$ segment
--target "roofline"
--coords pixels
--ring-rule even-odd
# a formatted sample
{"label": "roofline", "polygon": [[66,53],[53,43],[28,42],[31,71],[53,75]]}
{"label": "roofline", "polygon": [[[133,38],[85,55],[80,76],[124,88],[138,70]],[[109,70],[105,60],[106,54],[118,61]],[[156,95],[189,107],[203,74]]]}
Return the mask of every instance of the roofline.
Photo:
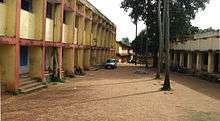
{"label": "roofline", "polygon": [[110,24],[116,28],[116,25],[108,18],[102,13],[99,11],[101,10],[99,10],[93,5],[88,1],[86,0],[78,0],[82,3],[83,3],[95,13],[99,15],[104,19],[109,22],[110,22]]}

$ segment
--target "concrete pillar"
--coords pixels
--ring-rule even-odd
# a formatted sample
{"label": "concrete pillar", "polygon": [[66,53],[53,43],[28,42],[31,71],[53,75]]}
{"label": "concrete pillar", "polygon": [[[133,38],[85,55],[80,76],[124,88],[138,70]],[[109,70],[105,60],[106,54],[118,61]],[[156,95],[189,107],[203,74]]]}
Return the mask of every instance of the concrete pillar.
{"label": "concrete pillar", "polygon": [[102,33],[102,29],[101,25],[98,29],[98,34],[97,38],[98,38],[97,42],[97,46],[100,47],[101,47],[101,41],[102,37],[101,39]]}
{"label": "concrete pillar", "polygon": [[41,64],[43,63],[42,60],[42,56],[43,58],[42,53],[42,48],[40,47],[31,46],[30,48],[29,46],[29,54],[30,52],[29,57],[30,61],[29,59],[30,64],[29,65],[30,69],[29,73],[32,79],[33,78],[38,78],[40,79],[42,75],[41,74],[42,69]]}
{"label": "concrete pillar", "polygon": [[90,49],[86,49],[85,48],[84,53],[83,57],[84,56],[83,62],[84,60],[83,65],[83,66],[85,70],[89,70],[90,66],[90,57],[91,53]]}
{"label": "concrete pillar", "polygon": [[198,71],[201,71],[202,67],[202,53],[197,53],[196,67],[197,72]]}
{"label": "concrete pillar", "polygon": [[97,64],[101,64],[101,50],[99,50],[101,49],[97,50]]}
{"label": "concrete pillar", "polygon": [[174,65],[177,65],[177,53],[174,53],[174,57],[173,62]]}
{"label": "concrete pillar", "polygon": [[77,50],[77,66],[81,67],[80,68],[84,70],[84,67],[83,69],[84,65],[83,67],[83,61],[84,55],[83,57],[84,53],[84,49],[80,48]]}
{"label": "concrete pillar", "polygon": [[54,22],[54,41],[56,42],[60,42],[62,39],[62,33],[61,28],[63,23],[62,20],[63,22],[62,18],[63,20],[62,15],[62,11],[63,13],[62,8],[62,4],[56,4],[55,6],[54,15],[54,19],[55,17]]}
{"label": "concrete pillar", "polygon": [[1,73],[0,71],[1,79],[1,86],[5,86],[6,87],[6,91],[15,91],[17,87],[18,83],[18,80],[16,78],[16,71],[20,71],[18,70],[16,70],[16,66],[20,66],[20,64],[18,61],[19,65],[16,65],[16,55],[15,50],[16,52],[16,47],[13,45],[0,45],[0,53],[1,51],[0,57],[0,61]]}
{"label": "concrete pillar", "polygon": [[[84,32],[85,22],[85,17],[83,16],[77,16],[79,17],[78,30],[77,32],[78,36],[78,45],[83,45],[85,42]],[[78,56],[77,61],[77,67],[78,65],[81,69],[85,69],[83,67],[83,64],[84,60],[83,62],[84,56],[84,49],[82,48],[78,48],[77,53],[77,58]],[[85,13],[85,7],[83,6],[80,7],[81,12]]]}
{"label": "concrete pillar", "polygon": [[192,53],[189,52],[187,56],[187,68],[190,69],[192,68]]}
{"label": "concrete pillar", "polygon": [[74,52],[74,48],[67,48],[63,49],[63,67],[65,74],[70,75],[74,74],[74,55],[75,57]]}
{"label": "concrete pillar", "polygon": [[207,68],[208,72],[209,73],[213,73],[214,71],[214,52],[213,51],[209,51],[208,54],[208,70]]}
{"label": "concrete pillar", "polygon": [[184,66],[184,53],[180,53],[180,59],[179,64],[180,66]]}

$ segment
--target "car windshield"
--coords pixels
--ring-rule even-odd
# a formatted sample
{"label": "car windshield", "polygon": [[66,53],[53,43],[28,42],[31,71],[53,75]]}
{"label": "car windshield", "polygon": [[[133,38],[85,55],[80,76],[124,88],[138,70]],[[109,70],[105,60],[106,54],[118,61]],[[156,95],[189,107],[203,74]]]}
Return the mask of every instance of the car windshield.
{"label": "car windshield", "polygon": [[115,61],[111,59],[109,59],[105,62],[110,63],[115,63]]}

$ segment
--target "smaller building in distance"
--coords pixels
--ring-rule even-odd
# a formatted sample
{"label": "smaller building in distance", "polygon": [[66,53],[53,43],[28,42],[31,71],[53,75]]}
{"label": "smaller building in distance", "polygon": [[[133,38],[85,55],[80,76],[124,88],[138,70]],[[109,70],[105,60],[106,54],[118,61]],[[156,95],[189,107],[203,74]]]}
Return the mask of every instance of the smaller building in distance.
{"label": "smaller building in distance", "polygon": [[128,61],[133,59],[133,51],[129,45],[127,45],[120,41],[117,41],[116,44],[116,59],[121,63],[127,63]]}
{"label": "smaller building in distance", "polygon": [[204,33],[196,34],[193,36],[184,39],[180,39],[175,41],[171,43],[171,59],[172,65],[178,65],[188,69],[193,70],[194,73],[199,72],[204,72],[212,74],[220,74],[220,30],[216,30],[218,31],[213,31]]}

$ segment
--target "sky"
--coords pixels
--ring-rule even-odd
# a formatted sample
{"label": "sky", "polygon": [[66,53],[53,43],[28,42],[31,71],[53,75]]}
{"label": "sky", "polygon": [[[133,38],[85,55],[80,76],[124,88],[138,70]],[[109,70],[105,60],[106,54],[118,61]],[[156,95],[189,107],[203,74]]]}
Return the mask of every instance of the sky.
{"label": "sky", "polygon": [[[130,41],[134,40],[135,36],[135,25],[131,22],[131,18],[128,15],[129,13],[124,12],[124,10],[120,8],[120,4],[122,0],[87,0],[91,3],[98,9],[107,17],[114,23],[116,24],[117,28],[117,41],[120,41],[122,38],[127,37],[131,40]],[[204,11],[199,11],[196,16],[195,20],[192,20],[192,25],[197,26],[202,29],[208,28],[211,27],[216,29],[220,29],[220,0],[210,0],[210,3],[209,3]],[[139,22],[138,27],[138,33],[145,28],[145,25],[142,23],[144,22]]]}

